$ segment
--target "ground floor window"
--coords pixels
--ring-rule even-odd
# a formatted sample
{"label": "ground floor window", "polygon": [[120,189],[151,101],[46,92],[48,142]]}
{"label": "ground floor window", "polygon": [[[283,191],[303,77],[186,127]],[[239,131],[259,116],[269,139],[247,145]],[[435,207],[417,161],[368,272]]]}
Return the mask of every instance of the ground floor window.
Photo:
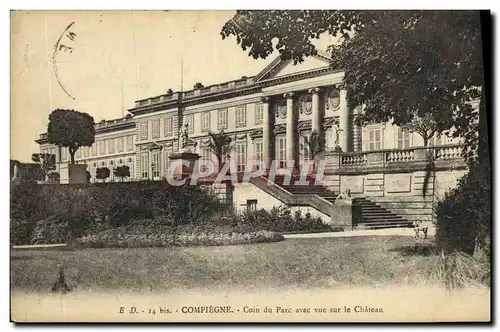
{"label": "ground floor window", "polygon": [[246,150],[246,143],[237,143],[235,146],[237,161],[236,159],[237,167],[237,172],[243,172],[245,171],[246,159],[247,155]]}
{"label": "ground floor window", "polygon": [[253,199],[251,200],[247,200],[247,205],[246,203],[247,211],[249,212],[256,211],[257,209],[257,200]]}
{"label": "ground floor window", "polygon": [[278,137],[276,141],[276,147],[277,151],[276,151],[278,166],[280,168],[286,168],[286,138],[284,137]]}
{"label": "ground floor window", "polygon": [[140,160],[141,178],[144,179],[148,179],[149,177],[149,153],[147,152],[143,152],[145,153],[141,153]]}
{"label": "ground floor window", "polygon": [[259,161],[263,161],[263,142],[261,141],[258,141],[254,142],[254,148],[255,160]]}
{"label": "ground floor window", "polygon": [[151,152],[151,156],[152,162],[151,164],[152,168],[152,177],[155,178],[159,178],[160,176],[161,163],[160,160],[160,150],[155,150]]}

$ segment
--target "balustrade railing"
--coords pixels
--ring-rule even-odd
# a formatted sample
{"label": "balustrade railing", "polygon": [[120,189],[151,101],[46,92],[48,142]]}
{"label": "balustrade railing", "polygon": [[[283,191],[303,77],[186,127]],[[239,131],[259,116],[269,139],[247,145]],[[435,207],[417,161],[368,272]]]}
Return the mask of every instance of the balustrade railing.
{"label": "balustrade railing", "polygon": [[371,166],[384,166],[392,164],[400,164],[416,162],[426,162],[432,156],[435,162],[457,160],[462,160],[462,154],[463,145],[456,145],[448,145],[429,147],[418,147],[403,149],[350,152],[342,152],[326,151],[325,155],[328,160],[328,164],[332,167],[337,168],[345,168]]}

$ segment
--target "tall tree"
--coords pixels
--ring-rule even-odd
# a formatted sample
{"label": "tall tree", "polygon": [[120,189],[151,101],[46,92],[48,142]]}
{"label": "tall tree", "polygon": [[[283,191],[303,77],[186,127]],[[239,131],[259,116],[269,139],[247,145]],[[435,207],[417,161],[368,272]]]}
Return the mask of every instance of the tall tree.
{"label": "tall tree", "polygon": [[47,132],[48,136],[48,142],[63,147],[68,147],[72,164],[76,163],[74,157],[77,150],[83,146],[91,146],[95,141],[95,125],[93,117],[86,113],[78,112],[73,110],[61,109],[56,109],[50,114],[48,128]]}
{"label": "tall tree", "polygon": [[223,167],[223,163],[225,159],[229,158],[231,151],[232,153],[233,147],[231,144],[232,141],[231,137],[222,130],[218,133],[209,132],[210,141],[208,147],[212,153],[216,156],[218,163],[218,171],[221,171]]}
{"label": "tall tree", "polygon": [[40,176],[42,181],[44,181],[45,180],[47,175],[50,170],[55,170],[56,157],[54,154],[44,153],[34,153],[31,158],[33,162],[39,164],[40,166]]}
{"label": "tall tree", "polygon": [[[318,53],[313,41],[325,33],[338,37],[340,41],[329,48],[333,58],[332,66],[344,70],[348,102],[352,108],[363,104],[364,116],[358,118],[361,122],[365,120],[385,122],[391,119],[397,125],[407,124],[417,115],[423,117],[430,114],[435,121],[439,132],[455,127],[454,135],[463,137],[467,145],[466,158],[480,145],[479,155],[488,157],[488,142],[484,98],[483,58],[482,53],[480,15],[478,11],[322,11],[315,10],[291,11],[251,11],[241,10],[223,26],[221,33],[223,38],[234,35],[238,44],[254,58],[266,58],[276,49],[284,59],[292,59],[295,63],[302,62],[305,57]],[[473,100],[480,100],[479,108],[472,106]]]}
{"label": "tall tree", "polygon": [[320,157],[322,153],[324,153],[326,146],[326,139],[317,132],[313,131],[309,136],[303,136],[304,142],[301,146],[303,151],[305,151],[310,159],[313,160],[313,170],[317,169],[316,168],[317,162],[317,158]]}
{"label": "tall tree", "polygon": [[129,166],[125,165],[121,165],[123,166],[118,166],[114,171],[114,176],[122,179],[120,180],[123,182],[124,179],[130,177],[130,170]]}

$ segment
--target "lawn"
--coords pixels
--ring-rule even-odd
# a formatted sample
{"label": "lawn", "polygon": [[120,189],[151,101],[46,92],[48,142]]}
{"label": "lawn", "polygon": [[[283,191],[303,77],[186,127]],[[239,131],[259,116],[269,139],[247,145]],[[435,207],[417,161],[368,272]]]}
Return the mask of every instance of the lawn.
{"label": "lawn", "polygon": [[334,288],[348,286],[380,286],[398,283],[421,283],[424,279],[422,267],[436,260],[436,256],[412,252],[415,242],[411,237],[384,236],[366,237],[299,239],[289,239],[276,243],[214,247],[115,249],[86,249],[72,250],[56,249],[34,250],[11,250],[11,286],[13,291],[34,292],[49,292],[58,275],[58,264],[64,264],[67,282],[72,289],[83,291],[108,291],[157,292],[201,289],[213,290],[222,289],[303,289]]}

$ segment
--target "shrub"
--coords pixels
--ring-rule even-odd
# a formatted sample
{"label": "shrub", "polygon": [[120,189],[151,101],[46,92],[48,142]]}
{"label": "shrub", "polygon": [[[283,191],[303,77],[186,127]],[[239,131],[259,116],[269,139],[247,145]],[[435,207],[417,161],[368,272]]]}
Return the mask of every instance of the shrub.
{"label": "shrub", "polygon": [[484,250],[489,257],[490,250],[491,218],[491,197],[489,169],[480,168],[477,164],[471,164],[469,173],[460,180],[458,186],[453,189],[446,194],[443,200],[439,201],[436,208],[436,237],[439,247],[447,253],[451,253],[454,251],[461,251],[471,255],[478,249]]}
{"label": "shrub", "polygon": [[248,230],[265,230],[285,233],[296,232],[317,232],[342,231],[342,229],[337,228],[333,228],[329,225],[324,223],[320,218],[313,218],[309,212],[302,218],[302,213],[299,209],[292,214],[291,209],[281,206],[283,207],[275,207],[269,211],[263,210],[264,209],[250,212],[244,212],[235,218],[235,222],[241,227]]}
{"label": "shrub", "polygon": [[78,239],[78,243],[83,246],[98,248],[107,247],[124,247],[128,248],[149,247],[190,246],[211,246],[245,244],[275,242],[284,240],[283,236],[273,232],[265,231],[243,232],[237,228],[216,226],[212,224],[206,223],[199,225],[194,225],[178,226],[174,227],[162,225],[156,220],[140,220],[123,227],[119,227],[89,234]]}

